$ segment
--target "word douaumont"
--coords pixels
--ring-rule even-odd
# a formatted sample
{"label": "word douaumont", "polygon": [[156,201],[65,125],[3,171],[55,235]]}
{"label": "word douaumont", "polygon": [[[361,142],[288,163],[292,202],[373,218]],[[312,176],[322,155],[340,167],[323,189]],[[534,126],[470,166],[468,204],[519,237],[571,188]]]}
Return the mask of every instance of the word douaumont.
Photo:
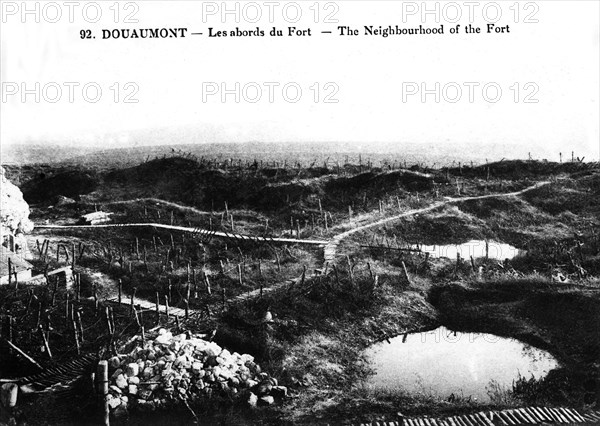
{"label": "word douaumont", "polygon": [[187,28],[155,28],[151,29],[102,29],[102,39],[145,39],[168,38],[185,38],[188,31]]}

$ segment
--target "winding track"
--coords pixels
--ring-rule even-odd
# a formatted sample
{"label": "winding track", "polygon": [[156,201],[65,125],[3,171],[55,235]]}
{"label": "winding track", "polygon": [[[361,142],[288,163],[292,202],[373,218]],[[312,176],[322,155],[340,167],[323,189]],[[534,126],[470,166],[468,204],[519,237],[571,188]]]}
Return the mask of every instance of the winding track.
{"label": "winding track", "polygon": [[[251,241],[261,241],[294,244],[302,244],[324,247],[324,264],[335,262],[338,246],[345,239],[359,232],[378,227],[397,220],[419,214],[429,212],[445,205],[462,202],[494,198],[513,197],[521,195],[527,192],[549,184],[549,181],[542,181],[522,190],[516,192],[457,198],[448,197],[427,207],[411,210],[373,222],[367,223],[335,235],[329,241],[285,238],[269,238],[230,233],[218,231],[214,231],[213,236]],[[154,223],[134,223],[130,224],[75,225],[35,225],[39,229],[100,229],[105,228],[148,227],[183,232],[189,232],[193,233],[202,232],[211,232],[200,228],[193,228]],[[228,300],[227,304],[233,304],[256,298],[260,293],[260,288],[250,292],[241,294]],[[132,203],[142,201],[160,202],[178,208],[188,208],[177,204],[153,198],[144,198],[133,200],[112,202],[113,204]],[[295,284],[295,280],[286,280],[263,289],[263,295]],[[137,299],[133,302],[140,305],[146,309],[152,309],[155,305],[151,302]],[[172,307],[170,311],[171,315],[184,316],[183,309]],[[200,214],[206,213],[191,207],[189,211],[196,211]],[[165,306],[160,304],[160,309],[164,312]]]}
{"label": "winding track", "polygon": [[195,214],[202,215],[211,215],[210,212],[200,210],[193,207],[189,206],[182,205],[177,203],[156,198],[135,198],[137,199],[102,202],[95,203],[101,205],[119,205],[134,204],[142,202],[149,202],[157,204],[162,204],[166,206],[172,207],[182,211],[187,211]]}
{"label": "winding track", "polygon": [[141,228],[146,227],[176,231],[190,233],[209,233],[217,237],[260,242],[271,242],[293,244],[315,245],[320,246],[327,244],[327,241],[321,240],[315,240],[269,237],[251,236],[242,234],[238,234],[219,231],[211,231],[201,228],[194,228],[154,223],[128,223],[126,224],[111,224],[89,225],[36,225],[36,229],[92,229],[115,228]]}
{"label": "winding track", "polygon": [[358,226],[334,236],[324,247],[324,257],[325,263],[334,263],[337,253],[337,248],[342,241],[348,237],[359,232],[372,228],[378,227],[400,219],[434,210],[445,205],[462,202],[495,198],[514,197],[552,183],[548,181],[542,181],[520,191],[509,193],[493,194],[478,196],[455,198],[447,197],[445,200],[437,202],[427,207],[411,210],[373,222]]}

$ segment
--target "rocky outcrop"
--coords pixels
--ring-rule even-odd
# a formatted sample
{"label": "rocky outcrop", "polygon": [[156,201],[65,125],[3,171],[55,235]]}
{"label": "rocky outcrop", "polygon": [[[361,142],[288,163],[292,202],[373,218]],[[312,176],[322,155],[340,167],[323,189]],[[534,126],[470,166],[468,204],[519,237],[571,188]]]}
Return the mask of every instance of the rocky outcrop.
{"label": "rocky outcrop", "polygon": [[0,185],[1,189],[0,210],[0,220],[1,234],[17,236],[31,232],[34,226],[32,221],[29,220],[30,211],[29,206],[23,197],[22,191],[5,177],[5,172],[4,168],[0,167]]}

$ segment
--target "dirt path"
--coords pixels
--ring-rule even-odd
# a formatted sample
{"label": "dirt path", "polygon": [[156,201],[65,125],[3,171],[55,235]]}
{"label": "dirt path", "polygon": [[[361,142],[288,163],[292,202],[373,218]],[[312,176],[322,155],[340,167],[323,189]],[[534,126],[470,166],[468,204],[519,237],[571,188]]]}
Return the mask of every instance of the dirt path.
{"label": "dirt path", "polygon": [[210,212],[200,210],[190,206],[182,205],[177,203],[156,198],[139,198],[135,199],[127,200],[104,202],[96,203],[102,205],[119,205],[134,204],[142,202],[149,202],[158,204],[162,204],[182,211],[185,211],[200,215],[211,215]]}
{"label": "dirt path", "polygon": [[547,181],[543,181],[517,192],[477,196],[458,198],[452,198],[448,197],[442,201],[437,202],[427,207],[407,211],[400,214],[389,217],[373,222],[358,226],[334,236],[325,246],[324,251],[324,263],[333,263],[337,255],[337,249],[341,241],[354,234],[371,228],[378,227],[397,220],[411,216],[431,211],[445,205],[462,202],[495,198],[512,197],[521,195],[527,192],[552,183]]}
{"label": "dirt path", "polygon": [[[547,181],[543,181],[517,192],[457,198],[448,198],[423,208],[411,210],[373,222],[361,225],[336,235],[328,241],[284,238],[268,238],[215,231],[214,236],[252,241],[262,241],[293,244],[324,246],[324,264],[333,263],[337,255],[337,248],[342,241],[354,234],[411,216],[431,211],[448,204],[493,198],[510,197],[517,196],[551,183]],[[210,232],[204,229],[153,223],[136,223],[132,224],[75,225],[36,225],[37,229],[83,229],[149,227],[184,232]],[[235,304],[256,298],[260,295],[260,288],[247,293],[241,294],[228,300],[227,303]],[[295,284],[295,280],[287,280],[262,289],[264,295]],[[142,308],[150,310],[155,309],[155,304],[145,300],[135,298],[134,304],[139,304]],[[114,203],[130,203],[147,200],[165,203],[171,205],[170,202],[151,198],[125,201]],[[172,307],[169,315],[185,316],[184,309]],[[165,312],[165,305],[159,305],[160,311]],[[175,206],[185,208],[187,207],[171,203]],[[189,206],[191,212],[197,210]],[[129,299],[122,302],[123,303],[130,303]],[[206,212],[197,211],[200,215]]]}
{"label": "dirt path", "polygon": [[36,225],[36,229],[92,229],[115,228],[137,228],[148,227],[190,233],[211,233],[215,236],[220,237],[240,240],[244,241],[269,242],[292,244],[298,244],[324,246],[328,242],[324,240],[314,240],[272,237],[267,237],[253,236],[217,231],[211,231],[200,228],[194,228],[154,223],[130,223],[126,224],[113,224],[91,225]]}

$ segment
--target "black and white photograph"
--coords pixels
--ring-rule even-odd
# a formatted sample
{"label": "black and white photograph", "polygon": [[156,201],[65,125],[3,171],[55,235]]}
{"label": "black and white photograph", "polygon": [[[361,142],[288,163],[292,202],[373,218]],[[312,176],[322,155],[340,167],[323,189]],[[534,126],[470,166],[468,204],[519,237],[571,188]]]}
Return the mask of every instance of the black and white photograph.
{"label": "black and white photograph", "polygon": [[600,425],[600,0],[401,1],[395,0],[200,1],[196,0],[0,0],[0,426],[110,425],[280,425],[449,426]]}

